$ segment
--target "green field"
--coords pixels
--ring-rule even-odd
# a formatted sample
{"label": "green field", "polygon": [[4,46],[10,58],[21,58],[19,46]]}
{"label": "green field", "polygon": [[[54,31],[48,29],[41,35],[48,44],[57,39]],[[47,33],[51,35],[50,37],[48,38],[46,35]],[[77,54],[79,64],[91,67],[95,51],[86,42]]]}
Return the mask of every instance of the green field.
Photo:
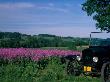
{"label": "green field", "polygon": [[51,58],[40,60],[42,61],[36,62],[32,61],[28,59],[20,59],[13,61],[8,61],[4,60],[6,61],[1,60],[0,63],[0,82],[100,82],[100,79],[98,78],[87,77],[82,75],[83,76],[80,76],[76,77],[71,75],[67,75],[65,71],[66,64],[62,64],[60,60],[60,58],[56,57],[51,57]]}
{"label": "green field", "polygon": [[67,50],[70,48],[66,47],[43,47],[40,49],[56,49]]}

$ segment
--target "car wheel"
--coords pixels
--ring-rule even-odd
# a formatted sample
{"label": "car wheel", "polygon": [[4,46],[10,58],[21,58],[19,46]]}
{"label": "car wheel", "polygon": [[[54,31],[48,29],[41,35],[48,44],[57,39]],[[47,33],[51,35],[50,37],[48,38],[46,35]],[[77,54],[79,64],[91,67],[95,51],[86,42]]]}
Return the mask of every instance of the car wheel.
{"label": "car wheel", "polygon": [[101,76],[102,82],[110,82],[110,62],[106,62],[108,63],[104,63],[101,70]]}
{"label": "car wheel", "polygon": [[80,74],[78,61],[74,60],[75,61],[68,61],[66,70],[68,75],[70,75],[79,76]]}

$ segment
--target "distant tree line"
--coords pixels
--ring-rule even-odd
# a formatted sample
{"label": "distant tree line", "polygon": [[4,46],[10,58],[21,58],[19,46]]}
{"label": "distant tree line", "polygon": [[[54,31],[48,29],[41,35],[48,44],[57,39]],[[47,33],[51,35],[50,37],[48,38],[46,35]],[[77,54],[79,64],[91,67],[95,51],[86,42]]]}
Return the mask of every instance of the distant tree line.
{"label": "distant tree line", "polygon": [[71,49],[75,49],[77,47],[75,46],[88,45],[89,41],[88,43],[89,39],[87,38],[82,38],[66,37],[62,37],[54,35],[47,34],[31,35],[22,34],[17,32],[0,32],[0,48],[17,48],[21,47],[26,48],[34,48],[49,47],[67,47]]}

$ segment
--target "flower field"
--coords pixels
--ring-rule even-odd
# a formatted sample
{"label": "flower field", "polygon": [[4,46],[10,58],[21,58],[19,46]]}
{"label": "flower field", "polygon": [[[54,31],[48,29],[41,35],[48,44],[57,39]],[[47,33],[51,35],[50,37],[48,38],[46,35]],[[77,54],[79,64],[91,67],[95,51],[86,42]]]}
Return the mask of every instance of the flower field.
{"label": "flower field", "polygon": [[43,49],[29,48],[0,48],[0,58],[5,59],[11,60],[12,59],[20,58],[25,57],[30,58],[35,61],[37,61],[45,57],[56,56],[62,56],[73,55],[82,54],[80,52],[71,50],[65,50],[51,49],[43,50]]}
{"label": "flower field", "polygon": [[66,71],[66,63],[63,63],[62,64],[60,56],[61,57],[69,55],[73,55],[80,54],[82,53],[77,51],[71,50],[63,50],[53,49],[49,49],[43,50],[45,49],[29,48],[0,48],[0,82],[100,82],[100,80],[96,78],[92,78],[90,77],[88,78],[83,76],[75,77],[71,75],[67,75]]}

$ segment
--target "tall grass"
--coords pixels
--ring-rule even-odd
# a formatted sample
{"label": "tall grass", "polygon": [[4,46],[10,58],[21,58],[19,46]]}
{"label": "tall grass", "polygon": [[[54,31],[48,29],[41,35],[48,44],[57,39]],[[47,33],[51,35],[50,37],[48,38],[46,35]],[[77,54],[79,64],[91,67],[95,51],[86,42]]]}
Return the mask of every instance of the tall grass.
{"label": "tall grass", "polygon": [[0,63],[0,82],[100,82],[100,79],[96,78],[87,77],[83,76],[73,77],[75,76],[68,76],[65,71],[66,64],[61,62],[60,58],[56,57],[48,57],[50,58],[39,60],[41,61],[33,61],[29,59],[26,58],[18,59],[11,61],[1,60]]}

